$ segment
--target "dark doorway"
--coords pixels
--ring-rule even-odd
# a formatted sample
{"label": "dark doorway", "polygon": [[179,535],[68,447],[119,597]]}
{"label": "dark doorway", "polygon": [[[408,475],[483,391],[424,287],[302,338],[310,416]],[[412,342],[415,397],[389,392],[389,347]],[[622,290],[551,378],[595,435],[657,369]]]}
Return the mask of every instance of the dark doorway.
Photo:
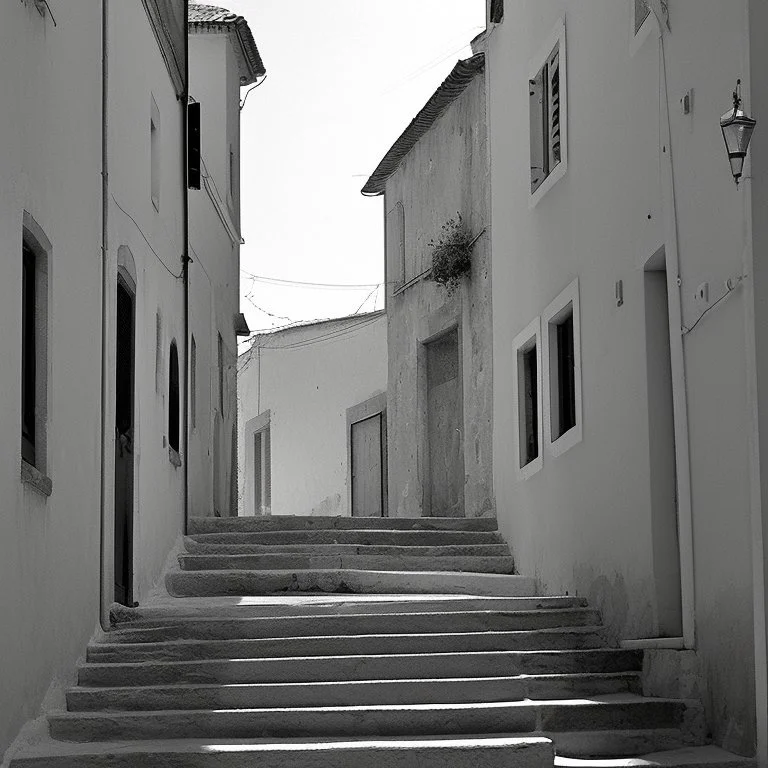
{"label": "dark doorway", "polygon": [[133,449],[134,427],[135,331],[135,296],[120,277],[117,286],[115,414],[115,494],[114,565],[115,602],[133,606],[133,510],[134,466]]}
{"label": "dark doorway", "polygon": [[653,546],[653,568],[655,585],[658,635],[662,637],[682,637],[682,596],[680,554],[678,530],[676,451],[675,441],[672,373],[668,295],[668,278],[665,259],[662,252],[648,261],[644,273],[644,283],[649,444],[651,508],[651,526]]}

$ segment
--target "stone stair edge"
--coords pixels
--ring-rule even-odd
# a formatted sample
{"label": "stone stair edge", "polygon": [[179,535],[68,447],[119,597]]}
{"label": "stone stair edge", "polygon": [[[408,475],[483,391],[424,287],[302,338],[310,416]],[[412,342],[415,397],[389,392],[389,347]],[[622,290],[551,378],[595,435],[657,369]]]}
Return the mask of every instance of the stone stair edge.
{"label": "stone stair edge", "polygon": [[258,530],[309,530],[340,529],[359,530],[374,529],[379,525],[381,530],[456,530],[497,531],[498,525],[496,517],[368,517],[293,515],[271,515],[267,516],[218,517],[196,516],[189,519],[188,528],[190,532],[208,529],[221,531],[228,529],[241,530],[245,529]]}

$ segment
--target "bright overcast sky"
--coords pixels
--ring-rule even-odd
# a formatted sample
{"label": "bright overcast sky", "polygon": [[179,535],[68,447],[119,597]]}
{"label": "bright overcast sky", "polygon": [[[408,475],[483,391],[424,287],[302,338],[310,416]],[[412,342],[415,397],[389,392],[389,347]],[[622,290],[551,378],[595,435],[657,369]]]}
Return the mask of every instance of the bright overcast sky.
{"label": "bright overcast sky", "polygon": [[368,175],[458,60],[470,56],[469,41],[485,27],[485,0],[222,0],[221,4],[247,18],[269,75],[249,96],[242,114],[242,230],[246,243],[241,250],[241,269],[248,274],[303,282],[371,285],[353,290],[334,290],[271,284],[241,274],[241,306],[252,330],[273,328],[293,321],[340,316],[383,307],[383,285],[376,294],[375,285],[383,280],[383,218],[381,198],[365,198],[359,193]]}

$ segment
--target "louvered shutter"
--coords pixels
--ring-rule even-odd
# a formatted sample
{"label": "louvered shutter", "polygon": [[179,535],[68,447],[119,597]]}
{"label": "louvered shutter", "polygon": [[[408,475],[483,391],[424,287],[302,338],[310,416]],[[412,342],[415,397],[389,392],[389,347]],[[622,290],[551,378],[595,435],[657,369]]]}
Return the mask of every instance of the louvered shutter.
{"label": "louvered shutter", "polygon": [[547,64],[548,116],[547,130],[548,144],[548,174],[560,163],[562,157],[561,136],[561,105],[560,74],[560,54],[558,46],[551,55]]}

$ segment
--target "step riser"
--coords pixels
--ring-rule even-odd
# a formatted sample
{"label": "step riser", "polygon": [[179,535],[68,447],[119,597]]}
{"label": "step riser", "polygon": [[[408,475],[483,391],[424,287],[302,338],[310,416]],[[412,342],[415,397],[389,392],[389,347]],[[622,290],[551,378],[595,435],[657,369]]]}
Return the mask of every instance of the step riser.
{"label": "step riser", "polygon": [[336,681],[410,679],[461,677],[505,677],[523,674],[560,674],[639,671],[642,657],[633,651],[596,651],[546,652],[539,653],[495,652],[476,654],[451,654],[298,658],[201,661],[192,662],[84,665],[79,670],[80,685],[128,686],[191,683],[331,682]]}
{"label": "step riser", "polygon": [[637,692],[640,686],[637,674],[608,678],[580,678],[577,682],[562,680],[559,684],[518,678],[471,680],[381,681],[352,684],[347,683],[314,685],[309,684],[211,687],[205,686],[99,689],[73,688],[67,694],[67,704],[70,711],[94,712],[104,710],[141,711],[217,709],[246,709],[280,707],[319,707],[372,705],[478,703],[552,699],[565,699],[602,694]]}
{"label": "step riser", "polygon": [[[107,639],[112,642],[134,642],[185,639],[227,639],[367,635],[386,634],[394,629],[391,615],[352,615],[348,616],[296,617],[209,620],[205,621],[181,621],[166,627],[117,630],[109,634]],[[419,634],[496,631],[526,631],[570,627],[597,626],[600,622],[599,612],[589,609],[575,609],[532,612],[486,612],[401,614],[397,620],[396,629],[399,634]]]}
{"label": "step riser", "polygon": [[264,545],[279,544],[352,544],[356,545],[433,546],[482,544],[505,544],[504,540],[497,532],[487,531],[394,531],[373,530],[369,531],[351,530],[323,530],[276,531],[256,533],[225,533],[191,534],[198,543],[242,544],[260,544]]}
{"label": "step riser", "polygon": [[490,544],[430,546],[359,545],[353,544],[233,544],[201,544],[191,537],[184,537],[185,549],[191,554],[257,554],[296,553],[328,556],[339,555],[369,555],[399,557],[403,556],[418,557],[434,557],[451,556],[458,557],[471,556],[510,556],[509,547],[505,544]]}
{"label": "step riser", "polygon": [[238,659],[295,656],[323,656],[452,652],[457,653],[479,651],[563,650],[601,647],[604,643],[598,633],[583,633],[549,631],[544,633],[470,633],[462,635],[423,635],[389,636],[383,635],[292,638],[201,642],[196,644],[184,643],[118,644],[88,647],[87,661],[106,663],[148,661],[180,661],[200,659]]}
{"label": "step riser", "polygon": [[[558,756],[582,759],[618,758],[631,757],[684,748],[703,743],[680,729],[663,728],[647,729],[603,731],[567,732],[553,732],[546,734],[556,742]],[[705,768],[706,764],[701,766],[687,765],[686,768]]]}
{"label": "step riser", "polygon": [[178,751],[160,751],[149,745],[144,753],[135,753],[117,749],[113,754],[30,758],[20,758],[13,761],[10,768],[159,768],[259,768],[447,768],[551,768],[554,757],[552,744],[541,739],[531,739],[529,743],[507,744],[497,746],[480,744],[458,746],[422,742],[415,746],[390,747],[379,742],[376,746],[316,745],[311,750],[297,746],[282,749],[265,747],[250,751],[241,744],[224,745],[221,739],[216,739],[210,746],[202,747],[196,753],[178,746]]}
{"label": "step riser", "polygon": [[113,605],[111,609],[111,620],[116,627],[164,625],[183,619],[228,618],[239,618],[368,614],[387,614],[392,615],[431,612],[504,611],[520,611],[579,608],[588,606],[585,598],[567,597],[488,597],[484,598],[468,597],[452,597],[437,599],[402,600],[395,597],[382,596],[375,600],[339,598],[331,600],[325,597],[320,598],[321,602],[308,602],[304,599],[295,604],[280,603],[264,604],[257,603],[245,604],[238,598],[222,598],[227,604],[220,604],[213,608],[208,605],[191,605],[182,599],[161,607],[141,606],[135,608]]}
{"label": "step riser", "polygon": [[448,732],[452,734],[505,733],[525,734],[562,730],[565,722],[571,731],[663,727],[681,720],[681,706],[670,703],[643,702],[631,704],[605,704],[597,706],[570,706],[566,704],[466,706],[459,708],[436,707],[427,709],[407,707],[354,709],[286,710],[241,710],[182,712],[129,713],[115,712],[108,714],[53,716],[49,719],[52,738],[72,741],[167,738],[252,738],[256,736],[271,738],[346,736],[417,736]]}
{"label": "step riser", "polygon": [[234,596],[310,593],[402,594],[466,594],[512,596],[533,596],[537,587],[532,579],[519,576],[450,572],[400,572],[353,570],[297,570],[293,571],[230,571],[172,572],[166,575],[166,586],[170,594],[175,597]]}
{"label": "step riser", "polygon": [[355,555],[326,556],[295,554],[254,554],[196,555],[178,556],[179,566],[186,571],[219,570],[267,570],[290,569],[361,569],[399,571],[466,571],[484,573],[514,574],[514,560],[510,557],[442,557],[438,558]]}
{"label": "step riser", "polygon": [[198,534],[228,532],[263,532],[270,531],[365,530],[374,529],[378,530],[467,531],[497,531],[497,519],[493,517],[477,518],[441,518],[435,517],[403,518],[362,517],[284,516],[275,515],[262,517],[238,517],[232,518],[194,517],[189,520],[189,534]]}

